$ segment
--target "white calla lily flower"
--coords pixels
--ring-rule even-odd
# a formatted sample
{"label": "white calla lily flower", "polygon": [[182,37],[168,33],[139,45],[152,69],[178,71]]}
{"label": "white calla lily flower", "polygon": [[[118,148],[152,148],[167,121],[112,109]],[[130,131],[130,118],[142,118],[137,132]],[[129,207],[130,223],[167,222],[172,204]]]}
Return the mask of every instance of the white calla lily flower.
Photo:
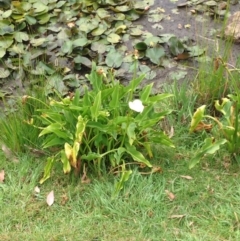
{"label": "white calla lily flower", "polygon": [[137,99],[134,100],[129,102],[129,108],[135,111],[140,113],[143,112],[144,108],[144,107],[141,100]]}

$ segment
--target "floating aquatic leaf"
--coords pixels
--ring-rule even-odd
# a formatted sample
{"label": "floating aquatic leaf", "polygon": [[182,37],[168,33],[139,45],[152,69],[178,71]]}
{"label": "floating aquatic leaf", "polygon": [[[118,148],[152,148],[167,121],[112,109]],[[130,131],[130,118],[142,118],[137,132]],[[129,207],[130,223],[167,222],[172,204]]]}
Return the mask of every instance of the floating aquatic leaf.
{"label": "floating aquatic leaf", "polygon": [[118,43],[121,39],[121,38],[118,34],[112,33],[109,35],[108,34],[107,41],[109,42],[113,44],[114,44]]}
{"label": "floating aquatic leaf", "polygon": [[123,61],[123,56],[117,51],[113,50],[109,52],[106,57],[106,60],[105,60],[108,67],[119,68],[121,65]]}
{"label": "floating aquatic leaf", "polygon": [[161,61],[161,58],[165,55],[165,51],[163,47],[159,47],[158,46],[151,48],[147,49],[146,53],[146,57],[148,57],[152,63],[154,63],[158,65],[160,65]]}

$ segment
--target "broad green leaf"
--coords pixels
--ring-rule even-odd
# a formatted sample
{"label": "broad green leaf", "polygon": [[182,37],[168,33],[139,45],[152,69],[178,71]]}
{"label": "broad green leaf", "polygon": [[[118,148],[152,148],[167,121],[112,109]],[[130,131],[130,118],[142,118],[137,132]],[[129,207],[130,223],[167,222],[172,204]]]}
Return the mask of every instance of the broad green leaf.
{"label": "broad green leaf", "polygon": [[103,157],[101,156],[103,155],[101,155],[97,153],[91,152],[86,155],[87,154],[85,154],[81,156],[81,159],[89,161],[95,160]]}
{"label": "broad green leaf", "polygon": [[119,105],[120,104],[119,101],[119,93],[120,89],[119,88],[119,84],[118,84],[114,86],[113,89],[112,93],[111,94],[111,101],[109,102],[109,106],[114,109],[116,109]]}
{"label": "broad green leaf", "polygon": [[76,39],[72,42],[73,46],[73,48],[78,47],[83,47],[87,45],[89,41],[87,38],[83,37],[82,38]]}
{"label": "broad green leaf", "polygon": [[127,172],[124,168],[124,170],[122,170],[121,178],[120,178],[119,182],[116,183],[114,192],[114,196],[116,196],[124,186],[124,184],[127,180],[128,181],[129,178],[132,173],[132,170],[128,170]]}
{"label": "broad green leaf", "polygon": [[0,68],[0,79],[5,78],[6,78],[10,75],[10,71],[9,70],[4,68]]}
{"label": "broad green leaf", "polygon": [[154,48],[150,48],[146,50],[146,57],[148,57],[152,63],[154,63],[158,65],[162,64],[161,63],[161,58],[165,55],[165,51],[163,47],[152,47]]}
{"label": "broad green leaf", "polygon": [[64,151],[63,149],[61,152],[61,160],[63,164],[63,170],[64,174],[70,173],[71,169],[71,166],[69,161],[67,157],[65,152]]}
{"label": "broad green leaf", "polygon": [[99,112],[101,108],[101,91],[99,91],[95,98],[93,105],[90,109],[91,111],[91,115],[93,121],[94,119],[96,122],[99,115]]}
{"label": "broad green leaf", "polygon": [[3,18],[7,18],[11,16],[12,12],[12,10],[9,10],[5,11],[2,15]]}
{"label": "broad green leaf", "polygon": [[189,55],[192,57],[200,56],[200,55],[204,54],[205,50],[205,48],[201,48],[200,46],[196,45],[197,46],[193,46],[187,47],[188,52],[189,50]]}
{"label": "broad green leaf", "polygon": [[123,56],[117,51],[113,50],[109,52],[106,57],[106,60],[105,60],[108,67],[119,68],[121,65],[123,61]]}
{"label": "broad green leaf", "polygon": [[41,45],[46,42],[47,39],[45,38],[38,38],[36,39],[31,39],[30,42],[32,46],[36,47]]}
{"label": "broad green leaf", "polygon": [[69,40],[65,42],[64,43],[62,46],[61,51],[66,54],[71,54],[73,49],[73,42]]}
{"label": "broad green leaf", "polygon": [[92,64],[91,60],[88,59],[88,58],[81,56],[76,56],[78,57],[74,58],[74,62],[78,64],[84,64],[82,65],[89,67],[87,68],[91,68]]}
{"label": "broad green leaf", "polygon": [[103,34],[107,29],[107,25],[105,24],[99,24],[101,25],[97,25],[99,26],[90,33],[94,36],[99,36]]}
{"label": "broad green leaf", "polygon": [[50,179],[50,175],[54,162],[54,157],[49,157],[48,159],[47,157],[47,162],[44,169],[44,174],[41,180],[40,179],[40,184],[44,183],[49,177]]}
{"label": "broad green leaf", "polygon": [[147,102],[152,90],[153,84],[153,83],[150,84],[145,86],[141,92],[140,94],[140,98],[143,103]]}
{"label": "broad green leaf", "polygon": [[226,139],[221,139],[217,141],[214,140],[214,138],[206,138],[202,147],[193,158],[190,162],[189,168],[191,169],[192,168],[197,164],[198,164],[203,156],[207,154],[213,154],[220,149],[220,146],[228,142],[227,141]]}
{"label": "broad green leaf", "polygon": [[200,121],[201,121],[204,116],[204,112],[205,112],[206,105],[202,105],[201,107],[197,108],[197,109],[194,114],[192,118],[190,128],[190,132],[193,132],[198,125]]}
{"label": "broad green leaf", "polygon": [[51,124],[46,127],[40,132],[39,137],[40,137],[47,134],[52,133],[56,134],[59,137],[65,139],[65,138],[68,139],[70,138],[69,133],[66,131],[64,130],[63,132],[63,126],[59,123],[53,123]]}
{"label": "broad green leaf", "polygon": [[136,137],[135,130],[137,126],[135,126],[137,125],[133,122],[129,124],[127,128],[127,133],[129,141],[129,143],[131,146],[136,139]]}
{"label": "broad green leaf", "polygon": [[44,149],[46,148],[60,146],[64,144],[65,142],[65,140],[55,136],[56,135],[49,135],[44,141],[42,145]]}
{"label": "broad green leaf", "polygon": [[51,14],[46,13],[44,14],[42,14],[37,17],[39,25],[40,24],[45,24],[49,22],[51,16],[49,15]]}
{"label": "broad green leaf", "polygon": [[169,48],[171,52],[174,56],[176,56],[183,53],[185,49],[184,48],[183,44],[182,43],[178,38],[174,36],[175,37],[171,37],[168,42]]}
{"label": "broad green leaf", "polygon": [[33,25],[36,24],[37,20],[33,17],[28,15],[25,15],[25,19],[29,25]]}
{"label": "broad green leaf", "polygon": [[79,116],[78,117],[78,121],[76,125],[75,141],[79,142],[80,143],[82,142],[82,138],[85,131],[86,125],[87,122],[85,121],[81,115]]}
{"label": "broad green leaf", "polygon": [[136,49],[140,51],[145,51],[148,47],[146,43],[144,42],[140,42],[138,43],[133,47]]}
{"label": "broad green leaf", "polygon": [[6,53],[6,49],[5,49],[1,47],[0,48],[0,58],[4,57]]}
{"label": "broad green leaf", "polygon": [[47,6],[40,1],[37,2],[36,2],[32,5],[33,7],[34,8],[35,8],[34,12],[37,13],[41,13],[49,11],[48,10],[48,6]]}
{"label": "broad green leaf", "polygon": [[120,42],[121,38],[118,34],[114,33],[112,33],[107,36],[107,41],[113,44],[115,44],[119,42]]}
{"label": "broad green leaf", "polygon": [[142,154],[142,153],[136,150],[134,146],[127,145],[126,147],[126,151],[129,155],[130,154],[134,161],[136,161],[144,164],[149,167],[152,167],[151,163],[146,159],[145,158]]}
{"label": "broad green leaf", "polygon": [[9,36],[2,36],[4,37],[0,37],[0,47],[3,47],[1,48],[7,49],[12,45],[14,41],[12,36],[7,37]]}
{"label": "broad green leaf", "polygon": [[23,32],[15,32],[14,35],[14,37],[17,42],[28,41],[29,39],[29,37],[27,33]]}
{"label": "broad green leaf", "polygon": [[232,102],[227,98],[222,98],[221,105],[220,103],[217,99],[217,101],[215,101],[215,108],[220,112],[227,118],[230,118],[231,116],[231,112]]}

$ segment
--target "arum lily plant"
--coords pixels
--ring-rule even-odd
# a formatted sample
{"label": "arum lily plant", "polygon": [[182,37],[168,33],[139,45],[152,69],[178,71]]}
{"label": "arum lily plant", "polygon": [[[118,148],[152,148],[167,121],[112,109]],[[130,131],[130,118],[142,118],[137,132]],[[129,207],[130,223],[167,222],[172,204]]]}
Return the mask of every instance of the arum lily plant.
{"label": "arum lily plant", "polygon": [[[39,115],[34,117],[41,120],[42,125],[37,127],[41,129],[40,136],[45,136],[43,144],[43,148],[56,150],[47,160],[43,177],[40,182],[42,183],[50,177],[51,169],[58,161],[62,162],[64,173],[69,173],[74,169],[76,174],[81,174],[87,170],[95,170],[100,176],[102,172],[114,170],[114,172],[123,172],[120,181],[117,186],[118,191],[122,188],[122,183],[126,181],[131,172],[129,163],[140,164],[150,168],[153,167],[149,160],[153,155],[151,149],[152,144],[160,144],[173,147],[171,140],[160,128],[156,126],[165,116],[172,111],[166,110],[158,112],[155,105],[172,95],[166,94],[151,95],[152,88],[152,84],[146,85],[140,93],[136,93],[136,89],[144,78],[144,75],[130,81],[128,85],[123,85],[116,80],[111,76],[110,81],[102,71],[98,71],[94,63],[91,72],[87,77],[90,83],[90,87],[85,87],[83,96],[78,89],[73,97],[69,97],[56,99],[51,99],[48,107],[39,110]],[[139,94],[139,99],[132,100],[132,96]]]}

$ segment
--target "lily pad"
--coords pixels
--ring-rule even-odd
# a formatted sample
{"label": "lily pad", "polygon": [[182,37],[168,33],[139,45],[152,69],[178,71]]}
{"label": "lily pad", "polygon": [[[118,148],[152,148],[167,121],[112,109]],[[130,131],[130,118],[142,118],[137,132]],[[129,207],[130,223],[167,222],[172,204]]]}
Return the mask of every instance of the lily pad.
{"label": "lily pad", "polygon": [[151,48],[147,49],[146,53],[146,57],[148,57],[152,63],[159,65],[161,64],[161,58],[165,55],[165,51],[163,47],[158,46]]}

